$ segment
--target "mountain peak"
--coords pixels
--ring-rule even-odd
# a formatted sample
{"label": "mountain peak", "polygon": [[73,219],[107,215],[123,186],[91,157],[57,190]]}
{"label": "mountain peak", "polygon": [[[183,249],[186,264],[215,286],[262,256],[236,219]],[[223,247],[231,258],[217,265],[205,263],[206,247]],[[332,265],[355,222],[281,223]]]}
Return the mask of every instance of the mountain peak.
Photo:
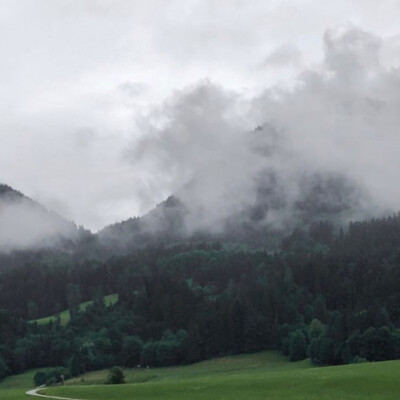
{"label": "mountain peak", "polygon": [[25,197],[22,193],[16,190],[10,186],[2,183],[0,183],[0,196],[6,195],[7,194],[11,194],[20,197]]}

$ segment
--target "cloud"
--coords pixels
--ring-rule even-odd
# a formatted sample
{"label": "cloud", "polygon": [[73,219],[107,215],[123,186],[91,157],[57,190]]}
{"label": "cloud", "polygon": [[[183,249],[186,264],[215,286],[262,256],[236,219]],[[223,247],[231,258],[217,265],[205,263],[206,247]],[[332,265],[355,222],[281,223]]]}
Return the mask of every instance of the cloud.
{"label": "cloud", "polygon": [[265,60],[264,65],[268,67],[278,68],[291,67],[296,67],[300,66],[302,62],[301,57],[301,52],[297,47],[292,44],[287,44],[281,46],[277,48],[269,54]]}
{"label": "cloud", "polygon": [[154,181],[149,190],[155,194],[158,187],[167,188],[180,199],[189,213],[185,220],[191,229],[221,229],[223,221],[233,215],[239,215],[260,203],[260,189],[274,191],[273,195],[266,193],[268,212],[262,217],[265,223],[280,226],[293,223],[306,203],[334,211],[341,211],[343,219],[348,219],[397,211],[400,203],[400,191],[394,184],[400,173],[399,149],[400,103],[400,69],[384,66],[380,60],[381,51],[387,44],[384,39],[359,29],[351,28],[327,31],[324,37],[324,56],[320,64],[299,74],[296,85],[290,89],[279,87],[268,88],[259,96],[250,99],[209,82],[202,82],[173,96],[163,107],[164,123],[159,126],[149,125],[141,140],[135,144],[130,154],[133,165],[151,176]]}
{"label": "cloud", "polygon": [[0,202],[0,252],[5,252],[13,250],[23,250],[59,246],[63,240],[72,240],[76,238],[77,232],[75,225],[65,220],[56,214],[48,211],[29,199],[8,191],[1,193]]}
{"label": "cloud", "polygon": [[[17,2],[0,2],[1,37],[0,48],[2,59],[0,74],[2,116],[0,120],[0,161],[1,179],[74,220],[93,229],[98,229],[109,223],[146,212],[178,186],[174,174],[159,172],[153,177],[150,170],[135,168],[119,155],[124,152],[130,140],[135,141],[148,134],[147,125],[161,126],[165,117],[160,105],[177,91],[182,93],[197,82],[207,80],[246,101],[269,88],[279,97],[282,87],[272,89],[278,81],[291,88],[300,69],[314,70],[322,55],[321,37],[328,27],[354,23],[365,32],[374,32],[379,38],[379,61],[386,69],[399,63],[398,39],[398,0],[386,0],[382,2],[340,0],[323,4],[316,0],[261,1],[225,0],[174,0],[170,1],[90,0],[67,2],[59,0],[21,0]],[[328,59],[322,67],[325,74],[336,74],[334,65],[328,66]],[[372,63],[373,50],[366,50],[362,62]],[[269,56],[274,68],[265,68],[264,60]],[[313,73],[305,73],[303,79],[313,80]],[[348,76],[348,85],[359,78]],[[250,125],[259,118],[248,116]],[[342,60],[342,75],[347,70]],[[344,49],[330,49],[332,53]]]}

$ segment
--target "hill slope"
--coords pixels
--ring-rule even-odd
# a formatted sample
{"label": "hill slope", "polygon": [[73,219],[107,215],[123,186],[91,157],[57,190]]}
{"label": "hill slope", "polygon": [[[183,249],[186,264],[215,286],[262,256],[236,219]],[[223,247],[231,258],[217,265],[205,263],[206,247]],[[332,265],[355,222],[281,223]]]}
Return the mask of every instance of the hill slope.
{"label": "hill slope", "polygon": [[6,185],[0,183],[0,251],[21,250],[33,249],[58,246],[71,239],[76,238],[78,231],[74,223],[68,221],[54,212],[48,210],[44,207],[21,193]]}
{"label": "hill slope", "polygon": [[[65,397],[98,400],[129,399],[133,398],[140,400],[164,398],[180,400],[215,399],[221,400],[236,399],[262,399],[285,400],[300,399],[331,400],[341,398],[353,400],[364,399],[381,400],[396,399],[400,394],[400,383],[396,377],[400,367],[400,361],[375,363],[355,364],[335,367],[313,368],[308,362],[288,363],[283,357],[271,352],[266,352],[250,355],[220,358],[185,367],[165,369],[137,370],[128,370],[128,381],[140,382],[141,376],[144,383],[120,385],[103,385],[69,386],[46,389],[42,393]],[[91,376],[83,376],[85,382]]]}

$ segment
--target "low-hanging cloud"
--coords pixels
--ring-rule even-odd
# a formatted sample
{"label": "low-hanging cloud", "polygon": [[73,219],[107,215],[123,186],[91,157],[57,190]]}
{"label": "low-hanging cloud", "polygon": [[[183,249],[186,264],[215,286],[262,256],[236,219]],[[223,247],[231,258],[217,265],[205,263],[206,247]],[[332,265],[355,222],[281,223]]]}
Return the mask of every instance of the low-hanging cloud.
{"label": "low-hanging cloud", "polygon": [[48,211],[38,204],[27,198],[8,190],[4,191],[0,190],[0,252],[8,252],[14,250],[29,250],[45,248],[50,248],[61,245],[62,241],[75,239],[77,235],[76,226],[72,223],[65,220],[53,212]]}
{"label": "low-hanging cloud", "polygon": [[400,68],[382,61],[382,54],[387,54],[390,41],[356,28],[328,30],[324,37],[324,58],[319,65],[303,70],[292,88],[271,87],[252,99],[209,82],[202,82],[178,93],[166,103],[162,111],[162,124],[145,125],[146,136],[130,150],[131,161],[152,177],[152,184],[147,188],[155,193],[158,187],[166,187],[178,197],[188,211],[186,222],[190,229],[219,229],[221,222],[259,204],[263,189],[269,200],[268,212],[262,215],[262,221],[276,226],[289,225],[306,201],[311,202],[310,193],[318,194],[319,203],[341,211],[344,218],[348,219],[397,211],[400,203],[400,189],[396,184],[400,171],[400,136]]}

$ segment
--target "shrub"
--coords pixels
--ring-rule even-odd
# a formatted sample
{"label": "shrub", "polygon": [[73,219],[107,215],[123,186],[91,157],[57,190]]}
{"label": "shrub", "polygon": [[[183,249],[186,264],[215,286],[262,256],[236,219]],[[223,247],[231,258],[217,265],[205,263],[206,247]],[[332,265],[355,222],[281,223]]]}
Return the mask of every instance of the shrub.
{"label": "shrub", "polygon": [[116,366],[114,366],[109,371],[107,379],[105,383],[108,384],[120,384],[125,383],[125,377],[123,372],[121,368]]}
{"label": "shrub", "polygon": [[34,384],[36,387],[41,386],[45,384],[48,378],[48,376],[46,372],[44,371],[39,371],[37,372],[36,372],[33,378]]}
{"label": "shrub", "polygon": [[60,367],[51,368],[46,370],[37,371],[33,378],[34,384],[36,386],[41,386],[45,384],[46,386],[50,386],[56,383],[61,382],[61,375],[63,375],[65,380],[70,378],[70,373],[66,368]]}
{"label": "shrub", "polygon": [[46,384],[45,382],[46,386],[51,386],[57,383],[57,378],[53,376],[54,377],[49,378],[46,382]]}

